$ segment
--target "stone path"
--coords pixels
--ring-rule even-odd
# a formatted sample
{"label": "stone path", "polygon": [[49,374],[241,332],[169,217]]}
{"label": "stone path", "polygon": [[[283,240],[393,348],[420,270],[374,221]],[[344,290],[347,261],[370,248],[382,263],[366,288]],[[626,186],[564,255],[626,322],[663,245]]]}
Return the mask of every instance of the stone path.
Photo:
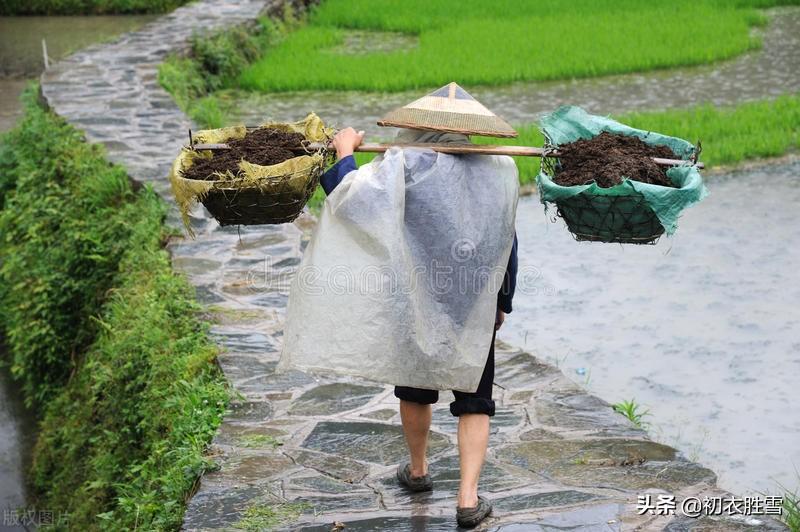
{"label": "stone path", "polygon": [[[220,469],[205,476],[185,515],[185,530],[219,530],[244,526],[329,531],[336,520],[347,524],[345,530],[454,530],[453,499],[457,484],[456,424],[447,409],[448,392],[435,409],[430,458],[435,492],[409,496],[393,482],[395,464],[406,455],[391,387],[350,379],[321,378],[298,372],[274,373],[279,354],[288,284],[315,222],[309,215],[280,226],[221,228],[199,211],[193,217],[197,240],[175,240],[171,245],[174,267],[188,276],[215,323],[212,333],[224,350],[218,359],[237,396],[210,449]],[[584,392],[557,369],[530,354],[498,342],[496,384],[498,411],[492,423],[491,450],[482,480],[482,489],[495,503],[496,515],[481,527],[499,530],[692,530],[782,530],[786,527],[766,519],[742,520],[695,519],[636,515],[637,495],[646,493],[705,496],[728,495],[715,487],[715,473],[680,456],[674,449],[651,441],[603,401]],[[157,65],[170,51],[183,49],[192,32],[251,20],[266,6],[262,0],[216,1],[200,0],[112,43],[91,47],[55,65],[42,76],[42,95],[51,108],[85,132],[88,140],[106,145],[111,160],[125,166],[134,180],[151,184],[169,200],[166,175],[190,122],[157,83]]]}

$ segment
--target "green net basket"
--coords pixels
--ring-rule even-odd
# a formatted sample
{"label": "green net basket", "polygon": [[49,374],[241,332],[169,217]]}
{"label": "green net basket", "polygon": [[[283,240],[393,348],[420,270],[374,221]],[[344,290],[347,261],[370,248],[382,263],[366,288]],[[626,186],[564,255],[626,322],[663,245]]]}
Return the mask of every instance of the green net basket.
{"label": "green net basket", "polygon": [[[557,217],[561,217],[576,240],[613,243],[640,244],[654,244],[663,234],[672,235],[677,228],[677,221],[682,210],[705,197],[708,193],[694,162],[696,148],[688,141],[630,127],[605,117],[590,115],[578,107],[565,106],[541,119],[542,131],[546,140],[546,148],[537,182],[540,199],[546,208],[555,205]],[[561,186],[552,181],[559,168],[559,159],[545,154],[561,145],[581,139],[592,138],[604,131],[635,136],[648,144],[668,146],[678,159],[686,160],[686,165],[669,168],[666,173],[676,187],[667,187],[624,179],[621,184],[608,188],[601,188],[594,182],[585,185]]]}

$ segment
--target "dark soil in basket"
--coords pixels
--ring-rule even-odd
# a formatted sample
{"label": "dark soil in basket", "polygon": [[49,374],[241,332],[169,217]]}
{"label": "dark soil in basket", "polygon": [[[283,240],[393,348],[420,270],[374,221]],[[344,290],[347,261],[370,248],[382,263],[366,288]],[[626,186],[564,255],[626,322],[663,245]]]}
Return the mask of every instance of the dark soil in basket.
{"label": "dark soil in basket", "polygon": [[557,184],[563,186],[571,186],[587,184],[595,180],[601,188],[609,188],[621,183],[625,177],[635,181],[671,187],[676,187],[666,175],[667,167],[657,165],[652,159],[653,157],[674,159],[677,155],[667,146],[650,146],[637,137],[605,132],[590,139],[584,139],[559,146],[561,168],[557,170],[553,180]]}
{"label": "dark soil in basket", "polygon": [[248,131],[244,138],[226,142],[232,149],[214,151],[212,159],[197,159],[194,163],[184,174],[184,178],[199,180],[215,180],[219,178],[213,172],[219,172],[223,173],[228,170],[235,175],[240,175],[239,164],[242,159],[254,164],[266,166],[279,163],[302,154],[302,152],[295,152],[290,149],[301,146],[305,136],[298,133],[292,133],[272,128],[262,128]]}

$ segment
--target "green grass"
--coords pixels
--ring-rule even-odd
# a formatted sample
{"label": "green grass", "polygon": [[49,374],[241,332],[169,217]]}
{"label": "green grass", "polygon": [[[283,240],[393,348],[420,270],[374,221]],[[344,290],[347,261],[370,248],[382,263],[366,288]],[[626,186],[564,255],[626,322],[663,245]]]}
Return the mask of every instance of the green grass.
{"label": "green grass", "polygon": [[272,530],[279,526],[289,523],[295,520],[305,511],[311,508],[310,503],[299,503],[263,504],[252,504],[244,511],[243,516],[234,526],[234,529],[238,529],[256,532],[268,530]]}
{"label": "green grass", "polygon": [[190,0],[4,0],[0,5],[0,16],[25,15],[90,15],[123,14],[164,13],[172,10],[188,2]]}
{"label": "green grass", "polygon": [[244,447],[249,448],[268,448],[275,449],[283,445],[282,443],[273,436],[261,434],[249,434],[239,438],[239,444]]}
{"label": "green grass", "polygon": [[[751,34],[752,28],[767,21],[753,6],[795,3],[799,0],[725,2],[721,0],[673,0],[669,2],[645,2],[638,0],[547,0],[520,2],[508,0],[489,2],[466,0],[455,5],[447,0],[385,0],[378,9],[371,0],[327,0],[311,13],[308,25],[297,30],[242,72],[238,84],[247,89],[269,92],[330,89],[337,90],[393,91],[438,87],[453,79],[465,86],[507,84],[511,82],[588,77],[706,63],[729,58],[760,46],[760,39]],[[356,30],[405,32],[418,36],[418,46],[386,52],[350,54],[341,52],[349,31]]]}
{"label": "green grass", "polygon": [[188,56],[171,55],[159,66],[158,81],[173,97],[181,109],[203,128],[218,128],[226,125],[225,120],[232,104],[215,96],[215,91],[233,86],[242,72],[269,48],[282,40],[289,32],[298,27],[301,21],[291,9],[284,9],[282,19],[261,17],[254,28],[249,30],[243,27],[226,28],[208,35],[195,35],[191,38]]}
{"label": "green grass", "polygon": [[637,427],[646,429],[647,423],[642,419],[647,416],[650,415],[649,410],[642,410],[642,406],[631,399],[630,401],[626,400],[612,405],[613,409],[627,418]]}
{"label": "green grass", "polygon": [[34,88],[25,94],[26,114],[16,128],[0,139],[0,182],[4,191],[4,208],[0,213],[0,318],[8,349],[7,360],[29,403],[37,407],[40,428],[30,473],[32,505],[69,515],[69,522],[58,528],[74,530],[177,530],[180,524],[187,499],[201,473],[211,465],[204,452],[221,419],[229,398],[224,379],[215,364],[216,348],[209,338],[192,290],[185,279],[173,273],[164,244],[167,235],[163,222],[166,207],[149,186],[135,192],[124,171],[106,161],[102,148],[84,143],[79,132],[37,105]]}
{"label": "green grass", "polygon": [[787,490],[783,496],[783,512],[782,519],[786,524],[791,532],[800,532],[800,498],[796,492],[790,492]]}

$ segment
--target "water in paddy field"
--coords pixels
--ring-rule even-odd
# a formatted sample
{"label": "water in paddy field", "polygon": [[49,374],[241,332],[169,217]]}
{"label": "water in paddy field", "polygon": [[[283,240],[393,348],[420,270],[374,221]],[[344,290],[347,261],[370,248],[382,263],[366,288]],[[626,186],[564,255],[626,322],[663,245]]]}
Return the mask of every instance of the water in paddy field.
{"label": "water in paddy field", "polygon": [[800,488],[800,390],[797,380],[800,370],[800,283],[797,276],[800,269],[800,162],[770,166],[707,179],[710,197],[685,211],[674,238],[663,237],[656,246],[644,246],[575,242],[562,220],[551,223],[536,195],[520,199],[517,218],[520,271],[514,307],[498,337],[553,361],[572,379],[611,403],[633,398],[651,412],[649,432],[655,439],[671,444],[719,474],[718,485],[740,495],[762,492],[781,494],[778,483],[792,490]]}
{"label": "water in paddy field", "polygon": [[[800,7],[768,9],[769,23],[763,34],[763,49],[712,65],[597,78],[549,82],[527,82],[498,87],[467,87],[468,91],[493,111],[513,124],[533,123],[543,113],[551,111],[563,104],[578,105],[593,113],[604,115],[638,111],[687,107],[706,102],[718,105],[730,105],[746,101],[763,99],[800,91]],[[376,120],[387,112],[418,98],[428,90],[420,89],[397,93],[376,93],[324,91],[268,94],[231,92],[224,95],[233,109],[232,120],[254,125],[266,120],[297,120],[314,110],[325,122],[337,127],[352,126],[366,131],[369,140],[392,139],[394,130],[376,126]]]}
{"label": "water in paddy field", "polygon": [[91,44],[108,40],[124,33],[133,30],[158,17],[152,15],[136,16],[70,16],[0,17],[0,132],[10,129],[20,116],[19,96],[29,80],[39,75],[44,68],[42,38],[46,41],[48,56],[54,61]]}
{"label": "water in paddy field", "polygon": [[[16,383],[11,382],[6,368],[0,368],[0,511],[5,516],[5,510],[12,511],[26,505],[25,472],[28,466],[35,433],[35,420],[33,414],[24,407]],[[6,531],[17,530],[10,523],[0,519],[0,530]]]}

